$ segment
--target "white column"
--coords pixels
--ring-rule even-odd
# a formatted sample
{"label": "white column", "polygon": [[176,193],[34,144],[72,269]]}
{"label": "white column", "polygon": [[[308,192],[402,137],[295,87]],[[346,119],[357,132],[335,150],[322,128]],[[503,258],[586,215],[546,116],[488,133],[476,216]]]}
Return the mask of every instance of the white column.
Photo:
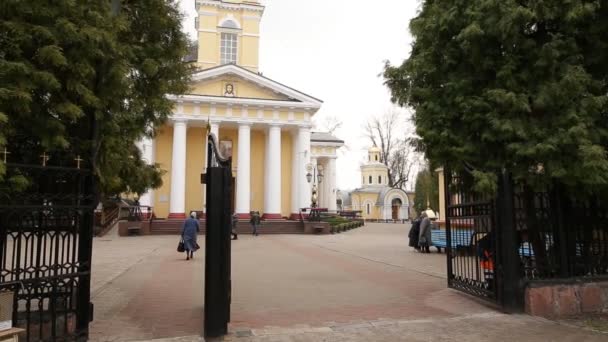
{"label": "white column", "polygon": [[[219,142],[219,123],[217,122],[212,122],[214,121],[210,122],[210,133],[213,133],[216,137],[218,140],[218,144]],[[203,172],[207,173],[206,172],[206,170],[208,166],[208,154],[207,156],[208,148],[208,142],[209,144],[208,136],[206,136],[205,141],[204,152],[205,150],[205,159],[204,164],[205,168]],[[203,210],[206,214],[206,186],[207,185],[203,184],[203,204],[204,202]],[[206,130],[204,134],[207,134]]]}
{"label": "white column", "polygon": [[310,145],[311,145],[310,138],[311,136],[309,127],[300,127],[298,131],[298,136],[300,144],[299,148],[300,152],[300,163],[299,167],[301,171],[300,184],[300,189],[299,193],[300,197],[300,208],[310,207],[311,201],[311,184],[308,183],[305,176],[307,171],[305,166],[310,163],[311,154],[311,150]]}
{"label": "white column", "polygon": [[251,130],[250,124],[246,123],[239,123],[238,132],[237,171],[236,188],[236,213],[245,218],[249,217],[250,209],[250,178]]}
{"label": "white column", "polygon": [[211,129],[211,133],[215,134],[215,135],[218,140],[218,144],[220,139],[219,134],[219,129],[220,127],[218,122],[211,122],[210,125]]}
{"label": "white column", "polygon": [[327,206],[329,211],[337,211],[337,196],[336,173],[336,158],[328,158],[327,169],[325,178],[327,179],[328,185],[327,202]]}
{"label": "white column", "polygon": [[297,131],[292,134],[292,167],[291,190],[291,210],[292,218],[294,218],[294,214],[298,214],[300,209],[300,190],[301,178],[305,175],[300,168],[301,163],[300,160],[304,156],[300,151],[300,141],[299,132]]}
{"label": "white column", "polygon": [[[144,162],[148,165],[152,165],[155,161],[154,140],[149,137],[143,137],[137,144],[137,146],[141,152],[142,158]],[[146,193],[140,196],[139,201],[140,206],[153,207],[153,190],[149,189]],[[148,212],[147,208],[142,208],[142,211],[147,214]]]}
{"label": "white column", "polygon": [[267,194],[265,198],[265,212],[264,217],[272,219],[281,219],[281,164],[281,128],[277,125],[271,125],[268,132],[267,139],[266,169],[264,173],[268,174],[265,185],[265,193]]}
{"label": "white column", "polygon": [[186,166],[186,148],[187,126],[187,120],[177,119],[174,121],[172,166],[171,171],[171,184],[170,207],[169,218],[185,218],[185,188]]}
{"label": "white column", "polygon": [[269,189],[270,179],[270,175],[269,171],[271,167],[270,164],[271,160],[270,155],[270,131],[268,127],[265,132],[265,141],[264,164],[264,173],[263,171],[264,179],[264,189],[263,193],[264,197],[264,217],[268,212],[268,208],[270,201],[270,194]]}

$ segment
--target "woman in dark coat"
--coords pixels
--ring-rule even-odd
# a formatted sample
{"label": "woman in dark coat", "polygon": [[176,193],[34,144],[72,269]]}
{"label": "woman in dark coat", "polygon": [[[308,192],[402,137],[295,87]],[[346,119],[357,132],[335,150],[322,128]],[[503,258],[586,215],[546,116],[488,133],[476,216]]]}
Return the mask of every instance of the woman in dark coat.
{"label": "woman in dark coat", "polygon": [[198,220],[196,218],[196,213],[192,212],[190,217],[184,223],[182,232],[182,236],[187,257],[186,260],[193,258],[193,253],[199,248],[197,242],[197,236],[200,229]]}
{"label": "woman in dark coat", "polygon": [[423,212],[421,216],[420,230],[419,237],[419,244],[421,252],[426,253],[430,253],[430,247],[432,244],[432,240],[431,242],[432,236],[431,231],[432,225],[430,220],[426,212]]}
{"label": "woman in dark coat", "polygon": [[419,243],[420,223],[420,218],[416,218],[412,223],[412,225],[408,235],[409,239],[409,245],[410,247],[414,247],[416,250],[420,250]]}

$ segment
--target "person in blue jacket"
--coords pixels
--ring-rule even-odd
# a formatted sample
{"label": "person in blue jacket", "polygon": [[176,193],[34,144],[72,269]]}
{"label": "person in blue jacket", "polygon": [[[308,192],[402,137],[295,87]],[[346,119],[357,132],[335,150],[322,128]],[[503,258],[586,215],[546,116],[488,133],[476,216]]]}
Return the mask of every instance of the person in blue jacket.
{"label": "person in blue jacket", "polygon": [[193,253],[200,247],[197,243],[197,237],[199,230],[200,232],[199,222],[196,218],[196,213],[192,212],[189,217],[184,223],[182,231],[182,237],[186,253],[186,260],[193,258]]}

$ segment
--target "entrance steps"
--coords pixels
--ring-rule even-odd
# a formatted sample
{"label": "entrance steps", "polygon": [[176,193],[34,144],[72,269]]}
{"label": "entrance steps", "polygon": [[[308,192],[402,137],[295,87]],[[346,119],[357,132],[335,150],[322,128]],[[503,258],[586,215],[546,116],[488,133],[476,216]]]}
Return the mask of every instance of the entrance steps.
{"label": "entrance steps", "polygon": [[[263,221],[258,229],[258,234],[304,234],[304,225],[299,221],[278,220],[274,221]],[[168,219],[166,220],[154,220],[151,225],[150,230],[150,234],[155,235],[176,235],[180,234],[184,220],[179,219],[179,220]],[[251,234],[252,230],[251,226],[248,221],[240,221],[237,226],[237,234]],[[201,234],[204,234],[206,228],[204,219],[199,221],[200,222]]]}

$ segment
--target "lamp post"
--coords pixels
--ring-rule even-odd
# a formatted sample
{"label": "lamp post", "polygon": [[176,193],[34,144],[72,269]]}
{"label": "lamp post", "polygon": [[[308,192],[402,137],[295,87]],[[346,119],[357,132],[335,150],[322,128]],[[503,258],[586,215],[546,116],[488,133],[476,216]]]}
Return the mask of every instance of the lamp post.
{"label": "lamp post", "polygon": [[318,191],[317,186],[322,182],[323,178],[323,165],[314,165],[310,162],[306,167],[307,171],[306,178],[308,183],[312,183],[311,205],[311,209],[310,220],[316,220],[320,217],[318,210],[313,210],[318,207]]}

